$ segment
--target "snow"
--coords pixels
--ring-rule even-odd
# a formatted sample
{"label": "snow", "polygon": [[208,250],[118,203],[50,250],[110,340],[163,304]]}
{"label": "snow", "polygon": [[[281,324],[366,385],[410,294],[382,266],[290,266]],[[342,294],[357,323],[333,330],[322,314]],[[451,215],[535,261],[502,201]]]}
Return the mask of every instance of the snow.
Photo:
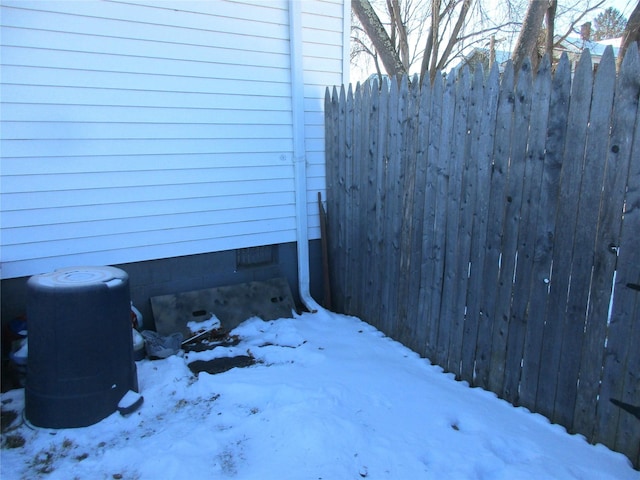
{"label": "snow", "polygon": [[207,320],[197,321],[191,321],[186,324],[191,333],[196,334],[211,330],[220,328],[221,324],[220,320],[213,314],[209,314],[210,316]]}
{"label": "snow", "polygon": [[[572,435],[541,416],[512,406],[486,391],[458,382],[413,352],[356,318],[324,312],[267,322],[251,318],[232,332],[242,339],[235,347],[218,347],[210,351],[137,362],[139,383],[144,402],[139,410],[125,417],[115,413],[98,423],[85,428],[55,430],[35,429],[23,423],[3,435],[0,476],[5,480],[25,478],[72,479],[190,479],[213,478],[258,479],[487,479],[640,479],[640,472],[633,470],[627,458],[600,445],[589,445],[582,436]],[[213,375],[204,372],[195,377],[186,365],[190,360],[252,354],[257,364]],[[3,410],[23,408],[23,389],[2,394]],[[7,448],[7,435],[25,439],[24,447]]]}

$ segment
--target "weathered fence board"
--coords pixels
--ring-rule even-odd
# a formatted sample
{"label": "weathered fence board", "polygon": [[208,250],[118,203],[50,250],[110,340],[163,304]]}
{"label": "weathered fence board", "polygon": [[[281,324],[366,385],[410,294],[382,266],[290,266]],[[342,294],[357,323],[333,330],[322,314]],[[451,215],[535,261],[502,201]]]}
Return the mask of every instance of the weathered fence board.
{"label": "weathered fence board", "polygon": [[496,123],[489,203],[489,215],[483,283],[483,311],[488,317],[490,327],[486,332],[488,339],[483,334],[478,341],[478,349],[482,349],[477,361],[478,376],[482,387],[498,392],[502,388],[503,367],[498,364],[504,352],[504,344],[502,338],[506,333],[504,319],[498,318],[498,299],[496,286],[500,284],[502,272],[501,265],[503,254],[501,250],[502,245],[507,181],[514,100],[513,90],[503,86],[513,85],[514,73],[513,66],[510,61],[503,76],[499,97]]}
{"label": "weathered fence board", "polygon": [[427,157],[427,176],[425,188],[425,199],[422,244],[420,289],[419,298],[419,308],[420,316],[424,317],[425,339],[423,350],[428,358],[435,358],[435,348],[437,341],[437,318],[439,314],[439,297],[440,293],[436,270],[438,254],[438,244],[436,236],[436,229],[441,223],[444,216],[438,213],[438,208],[442,207],[436,203],[437,198],[442,198],[443,192],[444,179],[439,167],[439,149],[443,115],[443,80],[441,75],[438,71],[431,92],[431,111],[429,127],[429,142],[426,147]]}
{"label": "weathered fence board", "polygon": [[[398,186],[398,211],[399,229],[397,238],[398,242],[398,277],[395,285],[397,289],[392,295],[398,299],[396,311],[397,319],[397,328],[396,335],[413,340],[412,329],[407,321],[409,316],[409,275],[413,251],[411,241],[412,220],[414,215],[415,183],[416,168],[415,135],[417,128],[417,111],[418,103],[412,95],[416,90],[411,88],[407,77],[403,77],[401,85],[398,116],[401,123],[398,124],[399,130],[399,150],[396,159],[400,164],[400,182]],[[408,299],[402,302],[401,299]]]}
{"label": "weathered fence board", "polygon": [[344,238],[346,226],[343,221],[331,221],[340,218],[346,218],[344,209],[345,185],[344,173],[346,140],[345,135],[346,99],[343,85],[338,93],[334,87],[331,104],[331,111],[332,118],[327,118],[326,123],[334,122],[326,138],[327,146],[327,212],[334,212],[329,216],[328,235],[331,240],[329,244],[329,250],[332,296],[336,305],[344,305],[344,268],[343,263],[346,259]]}
{"label": "weathered fence board", "polygon": [[524,361],[527,341],[532,335],[539,346],[539,335],[541,331],[535,315],[530,315],[530,310],[536,307],[530,301],[534,280],[535,251],[538,234],[537,230],[541,204],[543,170],[545,157],[544,153],[549,112],[550,78],[550,65],[548,57],[545,57],[539,66],[539,70],[532,86],[531,112],[527,151],[525,158],[525,167],[522,206],[522,223],[520,227],[517,247],[519,260],[517,266],[513,296],[512,317],[516,327],[511,329],[508,340],[508,364],[505,373],[504,397],[515,404],[523,405],[522,390],[526,390],[524,383]]}
{"label": "weathered fence board", "polygon": [[361,234],[357,233],[361,226],[362,216],[360,188],[360,174],[363,162],[354,160],[363,158],[362,148],[363,136],[357,133],[361,127],[363,114],[362,87],[357,85],[353,94],[353,104],[351,153],[354,161],[348,163],[348,191],[351,198],[346,202],[350,209],[346,216],[354,223],[353,228],[349,228],[349,249],[350,253],[347,257],[347,269],[348,281],[353,283],[355,288],[350,298],[351,305],[350,309],[354,311],[361,311],[360,299],[363,288],[363,280],[358,271],[361,263],[361,256],[363,244]]}
{"label": "weathered fence board", "polygon": [[[640,107],[636,117],[633,149],[631,153],[623,225],[620,242],[619,259],[620,265],[616,287],[621,292],[614,304],[614,309],[619,309],[628,320],[628,337],[632,339],[640,338],[640,291],[636,289],[640,288],[640,248],[638,248],[638,235],[640,231],[640,143],[636,140],[640,138]],[[622,380],[622,392],[619,399],[624,402],[634,404],[640,395],[640,350],[637,344],[632,344],[627,341],[626,365],[622,366],[621,376]],[[640,431],[637,418],[627,412],[620,412],[615,448],[633,459],[636,465],[640,464]],[[640,79],[640,72],[636,71],[636,80]]]}
{"label": "weathered fence board", "polygon": [[557,325],[557,321],[547,324],[545,315],[549,297],[549,283],[552,276],[552,260],[554,244],[554,233],[560,177],[567,125],[570,87],[570,67],[566,57],[562,57],[556,70],[556,74],[550,82],[549,89],[548,121],[543,159],[543,170],[538,204],[532,207],[537,209],[536,236],[532,259],[533,281],[530,294],[527,328],[521,378],[519,403],[543,414],[544,407],[538,400],[539,380],[545,382],[548,377],[541,375],[542,360],[553,343],[548,340],[549,329]]}
{"label": "weathered fence board", "polygon": [[326,92],[327,196],[332,292],[337,310],[359,316],[472,385],[489,389],[511,402],[543,414],[570,430],[624,453],[640,468],[640,429],[637,419],[610,402],[610,398],[640,406],[640,292],[631,287],[640,284],[640,121],[640,62],[635,45],[628,51],[620,72],[616,74],[612,49],[606,51],[595,76],[588,53],[583,56],[574,73],[565,55],[552,75],[549,59],[543,60],[536,75],[526,61],[516,76],[510,63],[501,76],[494,65],[486,78],[481,69],[472,74],[466,70],[444,78],[438,71],[433,83],[419,87],[419,80],[405,78]]}
{"label": "weathered fence board", "polygon": [[[605,350],[605,358],[602,374],[600,394],[602,401],[598,402],[596,431],[598,437],[604,444],[621,450],[626,453],[638,448],[638,442],[623,448],[620,444],[623,438],[618,429],[620,416],[627,414],[609,402],[610,398],[621,399],[624,391],[624,380],[628,375],[637,376],[638,372],[625,372],[627,354],[638,348],[638,340],[631,337],[639,318],[633,316],[633,306],[637,293],[625,287],[627,280],[637,274],[639,266],[637,262],[638,234],[637,214],[627,216],[624,209],[638,206],[630,203],[625,204],[625,194],[628,186],[635,127],[638,114],[638,103],[640,95],[640,60],[637,54],[625,56],[617,84],[615,95],[609,151],[607,155],[605,189],[604,195],[607,201],[604,206],[606,214],[611,220],[603,222],[603,227],[607,228],[608,248],[618,255],[616,279]],[[624,225],[628,235],[636,235],[635,243],[629,242],[625,252],[621,249],[621,234],[623,227],[623,218],[630,221]],[[638,405],[640,401],[637,395],[628,402]],[[638,200],[636,195],[628,200]],[[636,264],[630,263],[635,258]],[[630,187],[635,191],[636,185]]]}
{"label": "weathered fence board", "polygon": [[[326,210],[332,212],[333,217],[339,214],[337,201],[342,197],[337,191],[339,174],[338,165],[340,154],[339,146],[342,142],[340,135],[340,117],[337,90],[334,86],[332,95],[327,87],[324,106],[325,114],[325,144],[326,160],[325,164],[326,174]],[[332,239],[328,244],[328,258],[330,277],[331,296],[337,306],[342,304],[335,296],[338,290],[337,275],[339,253],[338,252],[338,240],[337,221],[327,225],[327,236]]]}
{"label": "weathered fence board", "polygon": [[455,82],[448,78],[444,83],[442,94],[442,104],[440,129],[438,133],[439,137],[433,140],[437,147],[435,162],[436,178],[436,196],[434,205],[431,207],[435,209],[435,221],[432,232],[434,242],[432,247],[433,265],[431,284],[430,315],[433,321],[430,336],[433,353],[432,360],[441,365],[446,364],[450,326],[450,322],[441,322],[443,311],[446,307],[446,300],[444,296],[444,290],[445,240],[445,235],[447,220],[447,203],[449,174],[448,167],[448,159],[451,149],[451,134],[454,116]]}
{"label": "weathered fence board", "polygon": [[[594,228],[598,223],[599,207],[601,203],[602,188],[605,172],[602,166],[602,159],[606,157],[609,144],[601,139],[607,136],[604,132],[609,128],[616,80],[615,61],[612,51],[607,50],[601,60],[594,82],[591,112],[589,120],[587,144],[585,155],[585,181],[591,184],[581,197],[581,225],[591,226],[588,238],[586,232],[580,232],[577,237],[580,242],[582,238],[593,246],[594,254],[588,259],[593,267],[589,277],[588,293],[597,303],[603,292],[594,289],[598,279],[608,280],[610,286],[611,282],[598,267],[598,253],[611,256],[598,242],[598,233]],[[604,312],[594,318],[593,314],[593,300],[587,307],[585,313],[585,322],[580,371],[580,387],[577,392],[573,429],[581,432],[594,430],[592,420],[595,416],[597,395],[599,390],[607,325],[600,319]]]}
{"label": "weathered fence board", "polygon": [[[490,72],[480,97],[474,107],[479,113],[479,121],[476,130],[471,131],[473,147],[472,151],[475,159],[476,187],[474,202],[473,225],[471,244],[467,302],[467,307],[463,340],[462,363],[461,379],[468,381],[472,385],[476,385],[476,348],[479,332],[487,329],[487,317],[481,309],[483,272],[482,268],[485,259],[488,212],[488,195],[491,178],[493,144],[495,135],[494,130],[499,87],[498,65],[494,64]],[[477,69],[476,77],[483,75],[482,69]]]}
{"label": "weathered fence board", "polygon": [[444,242],[445,246],[443,272],[444,282],[440,317],[449,319],[445,333],[438,341],[444,348],[441,364],[449,371],[457,374],[459,370],[462,328],[464,318],[463,303],[459,302],[460,293],[466,290],[467,270],[465,256],[466,245],[464,232],[465,224],[465,208],[462,188],[465,162],[464,149],[467,126],[469,87],[469,75],[466,73],[460,81],[452,84],[452,93],[454,101],[454,107],[451,112],[453,121],[449,145],[448,162],[448,185],[446,203],[447,218]]}
{"label": "weathered fence board", "polygon": [[593,245],[585,244],[576,252],[577,242],[585,242],[586,238],[577,238],[580,200],[586,186],[583,182],[585,147],[592,87],[592,67],[588,52],[580,58],[572,86],[564,160],[561,175],[560,202],[555,236],[556,248],[554,252],[554,272],[551,282],[549,320],[556,319],[561,323],[559,342],[553,350],[553,360],[559,362],[551,366],[557,373],[554,407],[552,421],[566,425],[571,425],[573,418],[578,375],[579,362],[581,354],[581,338],[583,329],[590,272],[584,271],[584,263],[580,259],[590,261],[588,253]]}
{"label": "weathered fence board", "polygon": [[547,141],[547,161],[549,165],[549,190],[545,190],[544,194],[550,196],[547,207],[552,214],[545,215],[545,236],[538,252],[544,257],[544,289],[537,298],[540,302],[543,327],[540,349],[538,357],[538,380],[536,384],[536,399],[535,410],[550,418],[553,414],[559,353],[558,346],[561,341],[562,318],[553,317],[548,313],[555,308],[551,301],[551,282],[559,277],[554,259],[560,255],[555,227],[559,214],[559,193],[561,189],[561,175],[564,165],[565,142],[568,136],[568,124],[570,100],[571,76],[570,65],[564,56],[556,70],[551,101],[549,135]]}
{"label": "weathered fence board", "polygon": [[513,123],[508,180],[502,251],[502,276],[497,315],[508,328],[501,339],[505,348],[503,360],[498,364],[503,368],[502,385],[502,397],[513,402],[517,399],[522,355],[520,346],[524,331],[523,318],[516,315],[518,303],[526,300],[526,295],[515,296],[524,279],[526,251],[519,249],[519,239],[529,218],[529,209],[523,207],[523,200],[531,189],[531,162],[527,162],[527,150],[533,91],[531,65],[527,59],[522,65],[515,90]]}
{"label": "weathered fence board", "polygon": [[[430,140],[430,125],[433,120],[432,113],[432,97],[430,89],[419,90],[420,102],[418,113],[417,138],[418,148],[416,152],[417,171],[414,189],[416,197],[414,201],[415,223],[412,230],[412,239],[413,253],[409,297],[412,308],[410,312],[411,318],[415,326],[412,342],[409,346],[416,351],[421,351],[426,343],[428,327],[427,317],[424,313],[424,306],[421,295],[421,281],[424,257],[424,233],[427,229],[425,222],[425,206],[428,200],[429,190],[426,186],[428,182],[428,147]],[[415,85],[419,85],[416,78]]]}
{"label": "weathered fence board", "polygon": [[[344,214],[343,218],[349,219],[349,223],[354,221],[354,215],[358,214],[355,208],[355,201],[353,177],[353,172],[355,164],[354,149],[354,106],[355,100],[351,85],[349,85],[346,94],[345,119],[345,148],[343,164],[341,170],[344,180],[344,193],[347,199],[343,202]],[[342,273],[345,283],[356,287],[349,290],[344,291],[345,295],[344,303],[346,309],[353,311],[353,298],[357,291],[357,286],[354,282],[354,274],[353,267],[356,254],[354,250],[354,243],[358,234],[355,228],[350,228],[350,224],[346,224],[342,227],[345,233],[344,236],[344,251],[348,253],[343,259]]]}
{"label": "weathered fence board", "polygon": [[[385,251],[386,245],[384,241],[385,233],[385,220],[388,210],[386,187],[386,169],[387,157],[386,153],[388,132],[389,103],[388,99],[390,91],[387,80],[379,87],[376,83],[371,95],[379,92],[379,109],[377,130],[378,134],[375,153],[376,157],[373,167],[376,171],[375,197],[376,201],[376,216],[374,236],[375,240],[374,247],[375,256],[371,261],[374,267],[374,273],[377,279],[385,275]],[[375,323],[383,332],[388,333],[388,325],[381,323],[387,314],[386,305],[383,298],[385,283],[377,280],[374,292],[377,298],[373,299],[376,308],[375,317],[379,320]]]}
{"label": "weathered fence board", "polygon": [[384,220],[384,225],[382,241],[384,249],[382,258],[385,263],[384,274],[388,281],[384,282],[382,295],[384,320],[387,326],[386,333],[393,336],[397,328],[397,300],[396,291],[399,273],[398,267],[399,261],[399,237],[401,225],[401,216],[399,212],[401,205],[401,198],[402,166],[398,154],[400,147],[399,134],[402,120],[398,115],[405,110],[406,92],[399,92],[398,82],[392,81],[389,95],[388,124],[389,137],[386,143],[385,160],[385,201],[388,208],[387,214]]}
{"label": "weathered fence board", "polygon": [[[361,216],[361,226],[366,236],[366,242],[360,247],[365,249],[357,266],[363,287],[361,288],[359,301],[365,316],[370,319],[375,313],[375,307],[370,294],[375,288],[373,273],[376,267],[368,259],[374,258],[375,252],[376,190],[377,167],[378,110],[377,101],[379,96],[371,93],[371,83],[364,84],[363,101],[362,129],[368,135],[362,135],[364,140],[361,167],[362,182],[366,182],[366,188],[362,195]],[[376,84],[373,88],[378,88]]]}
{"label": "weathered fence board", "polygon": [[549,58],[545,57],[541,63],[536,77],[534,81],[527,162],[528,191],[523,202],[523,208],[526,213],[526,222],[521,231],[518,247],[521,258],[519,270],[517,274],[517,289],[514,293],[514,313],[523,324],[523,338],[519,339],[521,343],[512,348],[518,348],[523,361],[519,370],[520,382],[518,391],[513,393],[510,400],[517,404],[531,408],[535,407],[535,395],[530,394],[536,389],[539,359],[536,355],[540,350],[542,339],[542,331],[543,323],[540,315],[535,315],[540,306],[535,302],[533,294],[536,288],[545,287],[544,276],[540,276],[536,268],[539,264],[537,254],[539,240],[545,237],[544,226],[541,216],[547,214],[549,196],[545,194],[556,189],[549,188],[545,182],[545,147],[548,127],[551,83],[550,73],[551,69]]}
{"label": "weathered fence board", "polygon": [[401,236],[400,269],[402,273],[398,286],[398,299],[408,299],[399,303],[400,336],[409,340],[408,346],[414,349],[419,348],[420,344],[417,317],[417,298],[419,286],[422,225],[424,206],[424,186],[426,175],[426,168],[418,139],[420,121],[421,93],[417,76],[410,82],[407,115],[408,121],[404,128],[407,159],[404,177],[404,191],[405,199],[402,214],[403,219]]}

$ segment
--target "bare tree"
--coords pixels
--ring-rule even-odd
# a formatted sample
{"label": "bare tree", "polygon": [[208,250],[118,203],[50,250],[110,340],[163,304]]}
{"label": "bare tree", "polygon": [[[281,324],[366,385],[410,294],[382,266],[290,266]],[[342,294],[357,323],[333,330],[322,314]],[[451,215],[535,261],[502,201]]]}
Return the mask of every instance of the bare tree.
{"label": "bare tree", "polygon": [[[508,0],[500,3],[498,8],[493,0],[352,0],[353,17],[356,21],[353,30],[358,54],[363,53],[373,58],[379,75],[383,71],[393,77],[415,70],[419,66],[422,80],[428,71],[432,81],[437,70],[444,70],[454,61],[469,53],[473,47],[480,47],[484,50],[492,44],[490,38],[495,35],[507,40],[518,37],[512,57],[518,69],[525,57],[530,56],[534,69],[545,52],[552,53],[559,43],[575,32],[588,14],[603,4],[606,0]],[[557,25],[562,25],[563,32],[556,34]],[[492,52],[486,52],[488,58]]]}
{"label": "bare tree", "polygon": [[392,41],[394,44],[394,37],[397,36],[397,43],[400,56],[400,59],[406,71],[409,69],[410,62],[407,29],[400,9],[399,0],[387,0],[387,8],[391,15],[392,37]]}
{"label": "bare tree", "polygon": [[[423,56],[423,61],[421,65],[420,77],[424,80],[427,70],[427,64],[430,63],[430,80],[433,81],[436,71],[443,68],[450,57],[454,45],[460,41],[460,32],[465,23],[472,5],[472,0],[463,0],[456,21],[443,51],[438,60],[440,41],[433,42],[433,39],[440,39],[440,15],[432,14],[432,18],[437,20],[433,21]],[[432,12],[440,12],[442,8],[442,4],[441,0],[434,0]]]}
{"label": "bare tree", "polygon": [[[540,58],[546,53],[553,59],[553,53],[557,46],[570,35],[579,31],[577,27],[586,16],[603,5],[606,0],[600,0],[593,3],[589,0],[581,3],[567,6],[559,4],[557,0],[530,0],[521,31],[512,54],[512,59],[517,73],[525,58],[530,57],[532,61],[532,67],[536,68]],[[567,20],[567,27],[561,35],[556,35],[556,20],[561,16]],[[545,28],[542,27],[543,19],[545,20]],[[583,24],[582,28],[586,26],[591,24]]]}
{"label": "bare tree", "polygon": [[[530,0],[521,30],[512,54],[512,59],[514,64],[515,72],[519,71],[525,59],[532,56],[538,45],[538,41],[543,21],[550,5],[548,1],[534,0]],[[553,39],[553,32],[551,36]]]}
{"label": "bare tree", "polygon": [[624,31],[622,43],[618,54],[617,63],[619,69],[626,52],[632,43],[636,43],[640,49],[640,0],[636,6],[630,16]]}
{"label": "bare tree", "polygon": [[392,41],[374,9],[371,5],[368,0],[352,0],[352,8],[360,23],[373,44],[385,69],[389,75],[393,77],[408,73],[405,68]]}
{"label": "bare tree", "polygon": [[[368,51],[360,46],[358,51],[367,53],[376,52],[374,58],[379,58],[387,74],[393,76],[407,72],[414,66],[420,65],[421,78],[425,78],[426,71],[430,71],[432,80],[437,70],[442,70],[454,59],[459,57],[465,48],[476,43],[488,43],[491,35],[510,26],[509,20],[503,22],[503,15],[496,21],[497,12],[492,10],[492,15],[487,14],[481,0],[385,0],[383,4],[377,3],[381,15],[376,14],[372,0],[352,0],[352,10],[359,24],[353,27],[357,33],[361,27],[373,45]],[[512,28],[516,29],[516,22],[511,22]],[[363,38],[357,38],[356,43],[363,42]],[[491,0],[485,0],[488,5]]]}
{"label": "bare tree", "polygon": [[555,21],[557,9],[558,7],[557,0],[550,0],[545,16],[546,22],[545,48],[545,52],[549,53],[552,59],[552,54],[555,44],[554,40],[555,32]]}
{"label": "bare tree", "polygon": [[351,14],[351,30],[350,61],[352,65],[362,64],[362,59],[367,62],[372,59],[376,73],[381,79],[382,75],[382,70],[377,52],[372,44],[363,28],[360,24],[352,11]]}

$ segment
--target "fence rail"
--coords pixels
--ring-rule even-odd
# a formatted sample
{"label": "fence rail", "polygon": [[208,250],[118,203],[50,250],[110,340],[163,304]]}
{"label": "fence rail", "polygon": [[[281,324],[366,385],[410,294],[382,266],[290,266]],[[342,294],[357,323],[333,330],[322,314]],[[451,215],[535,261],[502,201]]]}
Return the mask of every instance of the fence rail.
{"label": "fence rail", "polygon": [[328,240],[334,308],[360,317],[472,385],[489,389],[508,401],[544,415],[569,430],[627,455],[640,468],[640,420],[612,403],[610,398],[640,406],[640,293],[632,287],[640,283],[640,64],[637,48],[632,47],[617,75],[612,50],[608,48],[594,75],[590,54],[586,51],[573,72],[564,56],[553,73],[548,61],[543,61],[536,76],[526,61],[516,79],[511,65],[500,75],[495,67],[486,75],[480,70],[442,77],[420,88],[416,79],[396,82],[328,90],[325,101],[326,129]]}

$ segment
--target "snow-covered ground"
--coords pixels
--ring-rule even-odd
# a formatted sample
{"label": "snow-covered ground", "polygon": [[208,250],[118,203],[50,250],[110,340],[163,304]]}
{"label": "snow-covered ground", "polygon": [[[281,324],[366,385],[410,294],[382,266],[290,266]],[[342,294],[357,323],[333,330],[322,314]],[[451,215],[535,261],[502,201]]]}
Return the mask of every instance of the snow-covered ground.
{"label": "snow-covered ground", "polygon": [[[360,479],[617,479],[640,479],[640,472],[633,470],[626,457],[572,435],[540,416],[510,405],[481,389],[472,389],[358,319],[323,312],[274,321],[248,320],[233,331],[243,339],[238,346],[158,360],[138,362],[138,377],[145,404],[128,418],[115,413],[92,427],[54,431],[30,428],[24,424],[2,435],[1,479],[206,479],[211,478],[325,480]],[[195,377],[187,367],[187,361],[245,354],[249,351],[259,363],[214,375],[202,373]],[[15,390],[2,395],[3,408],[22,409],[23,390]],[[7,448],[7,436],[14,447],[24,439],[23,447]]]}

